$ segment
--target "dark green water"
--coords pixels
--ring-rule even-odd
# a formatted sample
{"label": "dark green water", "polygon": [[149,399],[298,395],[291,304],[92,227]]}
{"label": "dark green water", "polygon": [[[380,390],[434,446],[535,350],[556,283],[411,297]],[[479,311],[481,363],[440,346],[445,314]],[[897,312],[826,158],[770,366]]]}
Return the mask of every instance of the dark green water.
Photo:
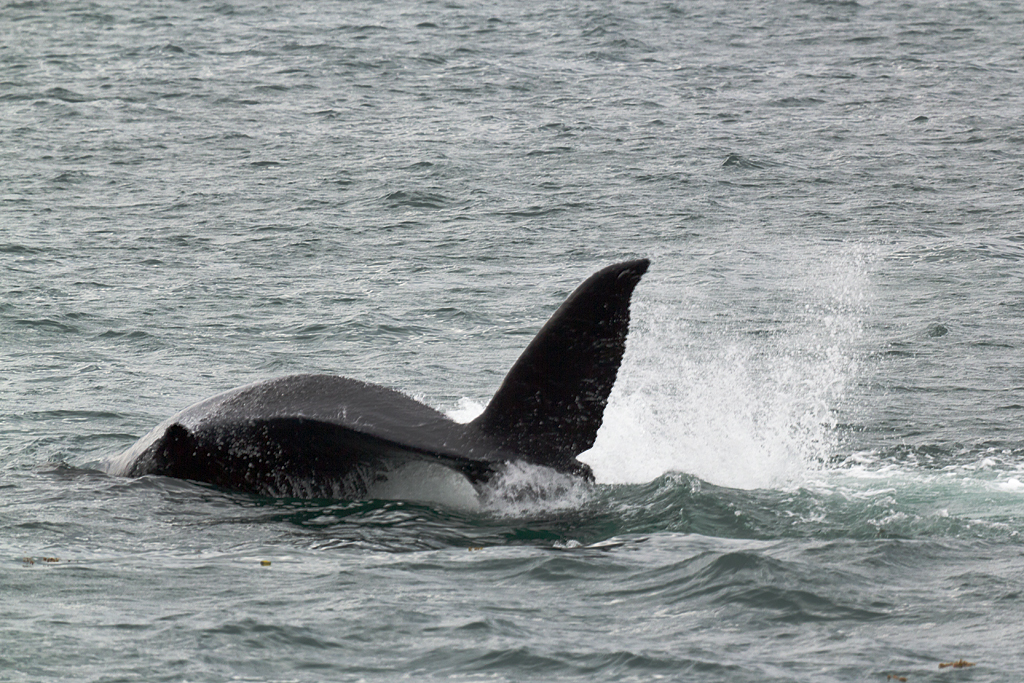
{"label": "dark green water", "polygon": [[[0,681],[645,680],[755,681],[1018,680],[1024,607],[1024,389],[1021,370],[1024,270],[1021,10],[1016,3],[792,2],[755,6],[732,3],[388,3],[6,3],[0,15]],[[584,456],[598,477],[594,487],[522,467],[479,494],[457,479],[430,480],[373,501],[255,499],[173,480],[109,478],[100,465],[190,402],[248,382],[301,371],[347,375],[393,387],[464,420],[480,410],[538,327],[576,285],[601,266],[640,255],[654,260],[636,295],[627,356],[595,448]],[[939,669],[962,657],[976,666]]]}

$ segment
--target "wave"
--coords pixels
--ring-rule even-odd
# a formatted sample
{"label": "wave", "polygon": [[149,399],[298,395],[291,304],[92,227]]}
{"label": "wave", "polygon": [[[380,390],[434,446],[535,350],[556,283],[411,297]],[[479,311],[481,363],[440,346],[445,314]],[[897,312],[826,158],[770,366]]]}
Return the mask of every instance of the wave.
{"label": "wave", "polygon": [[[104,520],[134,517],[141,528],[171,521],[184,547],[204,544],[195,534],[208,535],[221,552],[240,552],[248,542],[263,545],[276,539],[297,548],[323,550],[358,549],[394,552],[528,545],[557,551],[591,553],[641,545],[653,537],[673,536],[766,543],[795,538],[813,542],[912,541],[1021,543],[1024,539],[1024,486],[1017,477],[965,478],[942,472],[927,475],[894,467],[883,472],[854,468],[830,470],[799,488],[780,490],[719,487],[689,475],[671,473],[644,484],[590,485],[536,468],[513,471],[477,497],[466,491],[453,499],[416,502],[382,499],[355,501],[257,497],[220,491],[206,486],[156,477],[137,479],[112,478],[92,471],[63,467],[41,478],[58,477],[62,480],[52,505],[72,504],[78,495],[88,498],[90,509],[105,510]],[[243,528],[250,531],[239,538],[236,530]],[[51,493],[58,489],[41,483]]]}

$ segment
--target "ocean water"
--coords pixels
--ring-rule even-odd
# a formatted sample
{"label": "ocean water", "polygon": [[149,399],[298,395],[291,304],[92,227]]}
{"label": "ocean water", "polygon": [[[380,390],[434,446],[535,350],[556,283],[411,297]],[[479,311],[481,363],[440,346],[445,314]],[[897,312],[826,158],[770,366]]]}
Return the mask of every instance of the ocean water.
{"label": "ocean water", "polygon": [[[33,0],[0,4],[0,681],[654,681],[1019,681],[1024,667],[1024,64],[1021,5],[1012,1],[548,2],[73,2]],[[393,387],[463,420],[481,411],[520,351],[568,293],[598,267],[643,255],[654,262],[635,294],[628,351],[595,447],[583,456],[598,477],[593,486],[520,466],[481,493],[449,476],[369,501],[262,499],[162,478],[122,479],[103,474],[102,465],[181,407],[236,385],[302,371],[347,375]]]}

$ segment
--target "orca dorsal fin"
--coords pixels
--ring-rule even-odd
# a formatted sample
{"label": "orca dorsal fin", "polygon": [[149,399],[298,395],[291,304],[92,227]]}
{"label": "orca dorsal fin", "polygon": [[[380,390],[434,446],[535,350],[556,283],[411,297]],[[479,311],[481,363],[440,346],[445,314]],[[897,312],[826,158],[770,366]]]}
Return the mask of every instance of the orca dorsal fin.
{"label": "orca dorsal fin", "polygon": [[504,447],[522,454],[526,460],[575,473],[589,474],[589,469],[574,458],[593,445],[624,353],[630,318],[630,300],[635,287],[649,266],[649,260],[641,259],[609,266],[594,274],[575,290],[551,317],[517,360],[483,413],[470,424],[500,441]]}

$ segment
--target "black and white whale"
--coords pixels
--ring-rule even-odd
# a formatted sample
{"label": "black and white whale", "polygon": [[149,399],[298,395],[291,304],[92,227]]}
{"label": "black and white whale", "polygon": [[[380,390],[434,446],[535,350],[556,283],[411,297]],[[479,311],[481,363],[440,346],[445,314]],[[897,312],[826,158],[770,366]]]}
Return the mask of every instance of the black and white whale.
{"label": "black and white whale", "polygon": [[106,463],[108,473],[124,476],[160,475],[210,484],[225,489],[268,496],[364,499],[373,484],[410,463],[431,463],[455,470],[476,486],[485,484],[508,463],[524,462],[593,480],[590,468],[575,458],[594,443],[624,352],[629,327],[631,295],[650,263],[645,258],[605,267],[581,284],[556,311],[516,361],[482,415],[465,425],[396,391],[354,379],[325,375],[294,375],[243,386],[195,403],[162,423],[123,454]]}

